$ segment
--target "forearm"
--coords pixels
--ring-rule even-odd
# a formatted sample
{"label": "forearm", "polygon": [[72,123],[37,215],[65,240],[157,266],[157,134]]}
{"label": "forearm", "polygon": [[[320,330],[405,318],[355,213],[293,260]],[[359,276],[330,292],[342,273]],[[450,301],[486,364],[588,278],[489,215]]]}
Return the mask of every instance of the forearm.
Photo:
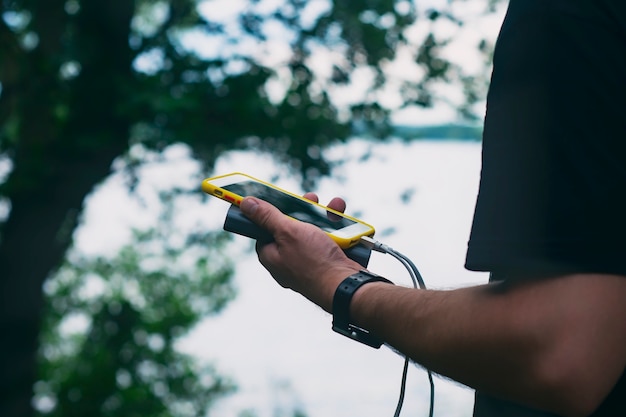
{"label": "forearm", "polygon": [[[494,284],[448,291],[422,291],[381,284],[368,284],[354,295],[351,312],[356,323],[378,335],[395,348],[431,370],[488,393],[532,406],[567,415],[583,414],[606,394],[621,372],[615,361],[624,366],[624,348],[614,348],[624,342],[623,319],[626,310],[617,306],[611,317],[590,318],[589,309],[599,309],[594,305],[578,307],[566,300],[575,299],[580,305],[590,290],[598,292],[598,300],[614,297],[597,303],[622,304],[616,293],[625,291],[624,280],[606,280],[616,288],[590,289],[566,279],[554,279],[506,288]],[[613,333],[613,340],[602,340],[608,331]],[[590,371],[588,365],[575,364],[599,364],[598,369]],[[592,387],[580,384],[578,380],[591,381]],[[602,338],[594,337],[594,331],[603,333]],[[573,395],[580,403],[573,406]]]}
{"label": "forearm", "polygon": [[[384,339],[387,343],[427,368],[477,389],[487,390],[493,394],[502,394],[502,380],[515,381],[515,385],[525,389],[529,384],[523,382],[529,369],[528,363],[533,354],[532,334],[516,329],[514,323],[507,324],[502,314],[504,306],[497,306],[500,300],[492,295],[492,291],[489,285],[448,291],[412,290],[394,286],[372,285],[355,296],[351,311],[356,322]],[[490,387],[490,381],[495,381],[494,387]]]}

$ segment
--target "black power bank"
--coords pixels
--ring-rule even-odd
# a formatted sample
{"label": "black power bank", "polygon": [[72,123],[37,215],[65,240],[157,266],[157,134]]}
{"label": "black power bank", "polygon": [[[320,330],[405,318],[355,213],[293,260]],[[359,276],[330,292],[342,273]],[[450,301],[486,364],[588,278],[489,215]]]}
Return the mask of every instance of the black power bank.
{"label": "black power bank", "polygon": [[[231,205],[227,213],[223,228],[226,231],[234,233],[254,239],[263,242],[272,242],[273,236],[246,218],[237,206]],[[361,245],[356,245],[344,250],[345,254],[351,259],[358,263],[366,269],[371,255],[371,250]]]}

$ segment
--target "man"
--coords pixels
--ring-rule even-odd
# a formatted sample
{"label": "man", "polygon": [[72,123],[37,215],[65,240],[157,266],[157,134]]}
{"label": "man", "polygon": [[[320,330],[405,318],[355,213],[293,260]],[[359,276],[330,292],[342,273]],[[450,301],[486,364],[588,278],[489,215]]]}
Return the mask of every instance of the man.
{"label": "man", "polygon": [[[483,169],[466,263],[468,269],[492,272],[490,284],[447,291],[416,290],[374,280],[353,291],[348,308],[350,320],[429,369],[477,389],[474,416],[626,416],[626,199],[622,195],[626,190],[626,2],[620,0],[511,0],[496,46],[491,87],[488,95],[483,144]],[[291,221],[267,203],[250,197],[241,204],[242,213],[273,234],[275,242],[257,246],[260,261],[282,286],[293,289],[331,313],[339,284],[362,268],[348,258],[323,232],[313,226]],[[342,211],[345,207],[342,200],[334,200],[328,205]]]}

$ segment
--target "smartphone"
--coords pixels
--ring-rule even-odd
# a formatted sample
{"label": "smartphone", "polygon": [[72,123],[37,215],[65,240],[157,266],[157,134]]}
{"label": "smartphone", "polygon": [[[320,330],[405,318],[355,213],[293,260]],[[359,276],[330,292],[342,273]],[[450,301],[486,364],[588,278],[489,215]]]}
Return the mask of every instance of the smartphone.
{"label": "smartphone", "polygon": [[266,201],[277,207],[281,212],[295,219],[315,225],[327,233],[340,247],[345,249],[357,244],[362,236],[373,236],[376,230],[370,225],[360,220],[309,200],[271,184],[242,173],[237,172],[229,174],[208,178],[202,181],[202,191],[238,206],[244,197],[253,196]]}

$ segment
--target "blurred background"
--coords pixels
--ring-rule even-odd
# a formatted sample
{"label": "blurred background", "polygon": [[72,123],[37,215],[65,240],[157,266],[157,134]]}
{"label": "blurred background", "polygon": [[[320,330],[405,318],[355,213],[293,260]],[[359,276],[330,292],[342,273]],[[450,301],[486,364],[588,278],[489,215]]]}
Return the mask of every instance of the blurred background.
{"label": "blurred background", "polygon": [[[240,170],[295,192],[316,191],[323,203],[338,195],[348,199],[348,212],[376,226],[378,238],[413,259],[430,287],[443,289],[484,282],[487,276],[462,269],[480,171],[480,139],[493,47],[507,2],[495,0],[0,0],[0,417],[140,416],[307,417],[393,415],[400,390],[402,358],[388,348],[370,349],[331,332],[329,316],[300,297],[279,287],[257,262],[252,241],[221,231],[228,205],[199,191],[202,178]],[[471,416],[473,391],[442,378],[435,378],[435,416]],[[403,415],[427,415],[430,391],[425,371],[410,367]],[[399,263],[374,253],[369,268],[401,285],[412,285]]]}

